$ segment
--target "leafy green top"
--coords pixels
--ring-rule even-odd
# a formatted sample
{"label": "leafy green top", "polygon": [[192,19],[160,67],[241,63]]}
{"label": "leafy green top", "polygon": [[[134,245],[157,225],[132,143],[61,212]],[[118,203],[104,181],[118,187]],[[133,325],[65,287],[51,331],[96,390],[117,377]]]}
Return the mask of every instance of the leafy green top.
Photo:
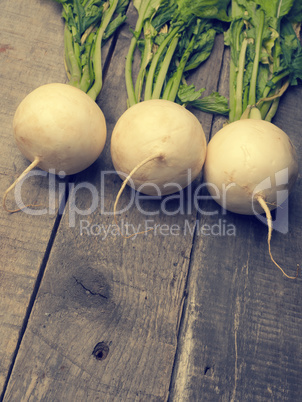
{"label": "leafy green top", "polygon": [[130,0],[54,0],[62,4],[63,9],[62,14],[65,21],[64,41],[65,45],[65,65],[70,84],[80,88],[95,100],[101,90],[103,81],[102,73],[101,48],[117,29],[125,20],[125,14]]}
{"label": "leafy green top", "polygon": [[279,99],[289,85],[296,85],[302,78],[302,49],[296,29],[302,22],[302,5],[300,0],[232,0],[232,21],[229,29],[225,35],[225,42],[231,49],[230,84],[230,121],[239,120],[244,113],[248,113],[252,106],[257,106],[261,113],[261,118],[270,121],[277,111]]}
{"label": "leafy green top", "polygon": [[[133,3],[138,13],[138,17],[126,61],[126,84],[128,96],[128,107],[142,100],[161,98],[200,108],[206,111],[228,114],[228,107],[227,100],[216,93],[207,98],[199,99],[204,89],[196,91],[193,85],[186,85],[186,79],[189,74],[208,58],[212,50],[216,34],[223,31],[223,23],[230,21],[227,11],[229,0],[199,0],[194,2],[187,0],[134,0]],[[134,84],[132,76],[133,62],[133,56],[136,48],[141,51],[140,68]]]}

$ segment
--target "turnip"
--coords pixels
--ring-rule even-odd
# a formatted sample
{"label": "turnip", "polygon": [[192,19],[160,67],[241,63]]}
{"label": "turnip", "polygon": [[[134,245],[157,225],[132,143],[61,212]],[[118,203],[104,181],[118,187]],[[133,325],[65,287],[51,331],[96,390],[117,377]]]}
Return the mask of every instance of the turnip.
{"label": "turnip", "polygon": [[[221,206],[230,211],[241,214],[248,214],[263,213],[263,208],[259,201],[261,197],[271,210],[277,208],[277,191],[286,190],[282,194],[286,197],[296,180],[298,172],[297,154],[288,136],[279,128],[270,122],[253,119],[244,119],[236,121],[225,126],[212,138],[208,145],[206,160],[204,168],[204,177],[210,193]],[[276,175],[284,170],[285,181],[276,189]],[[282,203],[286,200],[278,198],[278,202]]]}
{"label": "turnip", "polygon": [[[271,122],[277,110],[280,97],[290,85],[295,85],[302,76],[301,61],[301,46],[289,18],[283,18],[290,13],[293,3],[285,3],[279,0],[268,2],[251,1],[247,2],[232,0],[232,21],[229,29],[225,35],[225,43],[230,46],[231,59],[230,64],[229,88],[230,104],[229,123],[216,134],[209,142],[204,170],[204,175],[210,194],[226,209],[239,214],[254,214],[265,213],[268,224],[268,246],[271,259],[287,278],[296,278],[286,274],[273,258],[271,251],[272,221],[271,210],[278,207],[288,196],[298,176],[298,165],[296,152],[288,136]],[[288,51],[287,44],[289,40],[294,44]],[[290,18],[296,17],[293,12]]]}
{"label": "turnip", "polygon": [[[204,176],[209,192],[218,203],[224,208],[235,213],[248,215],[265,213],[268,224],[268,246],[271,259],[283,273],[286,277],[295,278],[287,275],[274,259],[271,252],[272,220],[271,211],[279,206],[286,200],[298,176],[298,164],[296,152],[289,138],[283,131],[273,124],[267,121],[252,119],[244,119],[230,123],[220,130],[211,140],[208,145],[207,154],[204,169]],[[280,185],[276,186],[278,180]]]}
{"label": "turnip", "polygon": [[95,102],[102,88],[103,81],[101,49],[104,44],[125,20],[125,15],[129,0],[122,1],[118,0],[107,2],[79,0],[55,0],[63,5],[62,16],[65,20],[64,39],[64,59],[66,72],[69,80],[68,84],[55,83],[41,86],[29,94],[20,104],[15,114],[13,124],[15,140],[21,152],[31,161],[30,165],[6,191],[3,198],[3,208],[9,212],[19,211],[6,208],[6,196],[24,176],[36,166],[47,171],[51,169],[58,173],[63,172],[68,175],[76,173],[90,166],[99,156],[103,149],[106,138],[106,122],[102,112]]}
{"label": "turnip", "polygon": [[[138,13],[136,23],[126,57],[125,70],[125,81],[128,99],[126,104],[130,108],[120,118],[114,129],[111,142],[111,153],[113,162],[122,179],[126,177],[117,196],[114,209],[126,184],[130,184],[140,192],[151,195],[166,195],[182,189],[198,176],[203,166],[206,149],[206,142],[202,127],[194,115],[184,108],[190,106],[207,112],[224,114],[228,113],[227,99],[215,92],[200,99],[205,89],[196,90],[193,84],[188,85],[187,80],[190,73],[198,68],[211,54],[217,32],[221,32],[221,21],[228,21],[227,8],[229,0],[213,0],[210,5],[201,2],[174,2],[141,0],[133,3]],[[135,51],[142,57],[134,57]],[[188,171],[192,176],[188,181]],[[136,69],[132,67],[137,63]],[[132,73],[136,70],[137,74]]]}
{"label": "turnip", "polygon": [[92,164],[100,155],[104,147],[106,139],[106,125],[105,118],[101,110],[93,100],[83,91],[70,85],[58,83],[53,83],[40,86],[25,97],[19,105],[15,113],[13,121],[13,130],[16,143],[20,151],[31,163],[28,167],[6,191],[3,200],[3,206],[8,211],[5,203],[7,195],[24,176],[36,166],[46,171],[53,169],[56,173],[63,172],[68,175],[78,173]]}
{"label": "turnip", "polygon": [[[115,208],[121,193],[127,183],[144,194],[161,196],[173,193],[185,187],[198,176],[202,169],[206,153],[206,138],[202,127],[196,116],[183,107],[171,101],[159,99],[140,102],[127,109],[117,122],[112,133],[111,144],[111,156],[115,169],[124,181],[115,203]],[[187,179],[190,170],[190,180]]]}

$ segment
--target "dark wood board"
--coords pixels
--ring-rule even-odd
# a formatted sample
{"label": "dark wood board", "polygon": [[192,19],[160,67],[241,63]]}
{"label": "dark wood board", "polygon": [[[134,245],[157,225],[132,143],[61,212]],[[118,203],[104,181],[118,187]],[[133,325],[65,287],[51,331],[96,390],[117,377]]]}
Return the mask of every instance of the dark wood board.
{"label": "dark wood board", "polygon": [[[1,195],[29,164],[15,146],[12,130],[12,121],[15,109],[28,92],[45,83],[55,81],[64,82],[65,76],[62,55],[63,38],[58,33],[62,28],[59,5],[54,2],[46,1],[34,1],[20,2],[9,0],[2,0],[0,7],[0,83],[1,93],[0,100],[1,142],[0,153]],[[39,272],[44,259],[56,220],[56,211],[39,216],[34,216],[24,213],[10,215],[3,210],[1,205],[0,220],[0,232],[1,242],[0,259],[1,263],[0,270],[0,395],[1,395],[16,349],[19,337]],[[49,177],[39,175],[28,179],[23,184],[21,193],[23,202],[37,204],[43,201],[48,207],[49,195]],[[8,198],[7,203],[10,208],[15,208],[13,192]]]}
{"label": "dark wood board", "polygon": [[[201,182],[201,178],[179,195],[183,201],[183,211],[179,211],[179,198],[167,197],[163,200],[144,200],[136,198],[128,209],[128,202],[136,195],[127,186],[118,206],[126,210],[117,218],[124,229],[127,223],[131,231],[148,221],[149,226],[157,224],[157,230],[125,240],[113,225],[113,206],[121,181],[114,172],[110,156],[110,136],[117,119],[127,109],[124,76],[124,63],[131,36],[129,26],[134,27],[137,12],[130,6],[127,23],[120,32],[105,78],[103,90],[97,101],[106,116],[108,127],[108,138],[104,152],[95,164],[66,183],[69,197],[59,228],[57,215],[29,216],[23,213],[10,215],[1,212],[2,255],[1,259],[0,390],[8,380],[3,400],[8,401],[214,401],[271,400],[298,401],[302,390],[299,379],[302,361],[301,336],[301,278],[295,281],[287,280],[269,259],[266,241],[267,227],[255,218],[225,214],[207,216],[195,209],[190,196]],[[11,120],[17,103],[33,88],[46,82],[66,80],[63,63],[63,42],[60,6],[49,0],[29,0],[26,7],[18,8],[15,1],[4,1],[2,53],[6,67],[3,76],[5,96],[0,102],[1,117],[5,123],[1,131],[1,172],[4,178],[0,183],[2,192],[28,164],[15,148],[11,136]],[[300,257],[301,217],[299,210],[301,195],[300,176],[290,200],[288,233],[273,232],[272,250],[276,259],[287,271],[294,272]],[[223,39],[221,35],[217,39],[212,56],[193,77],[196,86],[207,88],[207,93],[216,90],[228,95],[228,52],[223,50]],[[276,124],[285,129],[301,155],[301,87],[289,90],[281,102]],[[200,235],[194,230],[195,221],[214,227],[219,222],[236,227],[236,236]],[[35,203],[48,198],[48,178],[36,178],[35,182],[27,183],[25,196]],[[207,138],[217,132],[225,120],[194,111],[202,122]],[[212,200],[203,200],[200,209],[213,212],[217,206]],[[39,289],[33,289],[40,273],[43,277]],[[21,22],[17,29],[12,24],[17,15]],[[12,34],[16,45],[12,50]],[[96,190],[92,199],[91,188]],[[25,67],[27,75],[21,75]]]}
{"label": "dark wood board", "polygon": [[[21,187],[21,198],[10,192],[7,201],[7,206],[12,209],[16,208],[15,197],[25,204],[36,204],[42,206],[27,212],[9,214],[0,207],[0,235],[1,241],[0,264],[0,399],[10,372],[35,294],[38,283],[43,272],[60,219],[58,212],[62,200],[58,190],[58,183],[64,184],[64,180],[59,181],[52,175],[36,170],[36,175],[26,178]],[[21,155],[14,142],[12,126],[13,116],[18,105],[27,94],[39,86],[51,82],[67,82],[63,58],[64,53],[63,36],[64,23],[61,17],[61,5],[51,0],[32,0],[24,2],[2,0],[0,16],[0,85],[1,91],[0,104],[1,136],[0,159],[0,189],[2,196],[5,191],[30,163]],[[104,51],[105,60],[110,47],[109,42]],[[38,213],[46,208],[46,213]]]}

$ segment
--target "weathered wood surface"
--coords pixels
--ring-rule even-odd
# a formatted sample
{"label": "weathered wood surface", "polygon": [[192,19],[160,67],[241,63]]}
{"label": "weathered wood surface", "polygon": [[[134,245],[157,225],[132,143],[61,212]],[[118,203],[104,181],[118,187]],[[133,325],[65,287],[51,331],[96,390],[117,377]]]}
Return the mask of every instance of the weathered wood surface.
{"label": "weathered wood surface", "polygon": [[[8,215],[1,211],[0,392],[5,387],[4,401],[165,401],[214,401],[271,400],[298,401],[302,390],[300,375],[302,367],[301,328],[301,279],[294,281],[286,280],[269,259],[266,244],[267,227],[256,219],[221,213],[214,201],[202,200],[199,207],[204,211],[219,211],[210,217],[195,209],[189,196],[196,188],[198,182],[174,199],[154,200],[133,199],[134,193],[127,187],[118,206],[126,209],[118,218],[123,228],[132,232],[148,221],[148,226],[159,225],[156,231],[126,239],[122,238],[113,223],[113,202],[122,182],[113,171],[109,149],[110,137],[114,124],[126,108],[126,97],[124,80],[124,61],[131,35],[126,24],[119,34],[101,94],[97,101],[105,114],[108,124],[108,139],[102,157],[91,167],[68,183],[69,197],[59,228],[57,215],[30,216],[24,213]],[[1,189],[2,193],[27,163],[15,148],[11,135],[11,121],[16,106],[29,90],[43,83],[54,81],[64,82],[62,25],[60,7],[52,1],[30,0],[20,6],[17,1],[2,1],[1,24],[1,100]],[[289,233],[273,233],[272,249],[277,260],[292,273],[300,261],[301,217],[300,209],[301,184],[300,177],[290,200]],[[227,51],[222,70],[223,40],[218,38],[211,59],[195,74],[194,83],[210,92],[217,89],[227,94]],[[276,123],[286,130],[301,154],[301,87],[290,90],[281,103]],[[40,202],[48,197],[48,177],[38,177],[24,184],[24,198],[30,196],[30,202]],[[219,224],[234,225],[237,236],[192,234],[196,220],[202,225],[217,229]],[[197,113],[208,137],[221,127],[223,119]],[[128,15],[128,24],[133,27],[136,14],[131,6]],[[43,275],[39,289],[33,289],[39,279]],[[183,210],[179,211],[181,198],[184,202]],[[94,197],[89,189],[95,188]]]}
{"label": "weathered wood surface", "polygon": [[[27,94],[38,86],[51,82],[66,82],[66,77],[63,60],[63,22],[61,18],[61,6],[52,0],[32,0],[25,2],[2,0],[0,6],[0,85],[1,95],[0,99],[1,141],[0,172],[1,176],[0,187],[1,195],[29,164],[15,146],[12,134],[12,122],[14,113],[18,105]],[[61,200],[58,189],[58,180],[52,175],[46,175],[37,170],[39,174],[26,179],[21,187],[21,201],[25,204],[29,203],[42,205],[42,209],[47,208],[47,213],[35,216],[26,213],[8,214],[1,207],[0,216],[0,235],[1,241],[0,264],[0,398],[17,351],[20,337],[24,329],[41,275],[44,269],[60,218],[58,211]],[[14,192],[7,197],[7,206],[12,209],[17,207],[14,201]],[[104,52],[105,59],[109,48],[109,43]]]}
{"label": "weathered wood surface", "polygon": [[[21,2],[6,0],[2,0],[0,6],[0,100],[1,144],[0,151],[1,175],[0,188],[2,194],[24,169],[29,164],[16,148],[12,136],[12,120],[16,107],[26,94],[43,83],[65,80],[64,66],[62,62],[62,49],[63,43],[62,36],[57,34],[62,28],[62,21],[58,17],[60,8],[58,4],[48,1],[35,1]],[[0,396],[13,360],[20,333],[40,269],[43,263],[56,219],[55,213],[38,216],[32,216],[24,213],[11,215],[7,214],[1,207],[0,218],[0,230],[1,242],[0,259],[1,263],[0,270]],[[48,177],[37,176],[29,179],[22,186],[22,201],[32,203],[48,202]],[[9,195],[7,203],[10,208],[15,208],[13,195]]]}

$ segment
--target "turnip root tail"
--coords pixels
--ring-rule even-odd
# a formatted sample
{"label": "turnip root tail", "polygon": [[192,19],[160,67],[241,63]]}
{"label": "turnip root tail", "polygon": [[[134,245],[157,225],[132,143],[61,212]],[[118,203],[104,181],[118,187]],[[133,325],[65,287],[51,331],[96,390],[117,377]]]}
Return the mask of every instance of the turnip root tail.
{"label": "turnip root tail", "polygon": [[281,271],[283,275],[290,279],[296,279],[298,276],[298,268],[296,276],[291,276],[287,275],[280,265],[275,261],[272,255],[271,250],[271,243],[272,231],[273,227],[272,220],[271,212],[267,205],[267,204],[264,199],[260,194],[256,198],[259,203],[263,209],[266,215],[267,222],[268,226],[268,238],[267,238],[269,254],[272,261]]}
{"label": "turnip root tail", "polygon": [[[34,160],[23,172],[14,182],[5,192],[3,198],[3,206],[4,210],[10,213],[18,212],[22,209],[20,208],[12,210],[7,208],[6,203],[6,199],[9,192],[14,189],[14,188],[30,171],[37,166],[40,161],[40,158],[38,157],[37,156]],[[34,206],[32,205],[28,205],[25,207]]]}
{"label": "turnip root tail", "polygon": [[[141,162],[132,169],[132,170],[123,182],[121,187],[117,195],[115,200],[113,212],[114,212],[114,221],[117,226],[120,230],[120,228],[117,221],[116,214],[117,205],[122,193],[128,182],[135,173],[136,171],[149,162],[155,159],[163,158],[163,155],[158,153],[148,157]],[[150,229],[145,231],[137,232],[128,236],[122,235],[124,234],[120,231],[122,237],[127,238],[125,239],[130,238],[139,234],[147,233],[148,232],[153,230],[152,228]]]}

